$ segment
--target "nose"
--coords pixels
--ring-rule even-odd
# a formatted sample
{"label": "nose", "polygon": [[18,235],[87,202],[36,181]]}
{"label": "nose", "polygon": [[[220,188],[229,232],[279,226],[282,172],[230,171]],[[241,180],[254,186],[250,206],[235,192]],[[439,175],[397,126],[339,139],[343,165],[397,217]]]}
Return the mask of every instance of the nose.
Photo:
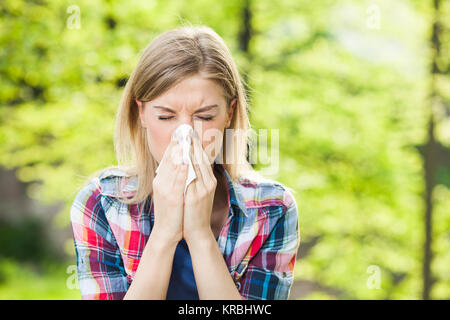
{"label": "nose", "polygon": [[176,127],[180,126],[180,125],[184,124],[188,125],[192,127],[194,132],[192,134],[198,136],[196,137],[200,137],[204,129],[203,126],[203,121],[199,120],[194,120],[193,117],[187,116],[185,116],[177,123]]}
{"label": "nose", "polygon": [[177,122],[177,126],[183,125],[184,124],[188,125],[192,127],[194,127],[192,118],[188,117],[190,116],[186,116],[184,117],[179,122],[178,124]]}

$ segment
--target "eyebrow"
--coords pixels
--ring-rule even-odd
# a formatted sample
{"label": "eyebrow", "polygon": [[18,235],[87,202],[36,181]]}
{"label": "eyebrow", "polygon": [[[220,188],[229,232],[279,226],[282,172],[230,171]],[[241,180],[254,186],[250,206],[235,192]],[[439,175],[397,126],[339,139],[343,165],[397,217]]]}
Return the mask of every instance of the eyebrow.
{"label": "eyebrow", "polygon": [[[209,105],[201,108],[195,111],[194,113],[198,113],[210,110],[211,109],[216,108],[219,106],[216,104],[212,105]],[[171,113],[175,113],[175,111],[167,107],[163,106],[153,106],[153,108],[163,109],[164,110]]]}

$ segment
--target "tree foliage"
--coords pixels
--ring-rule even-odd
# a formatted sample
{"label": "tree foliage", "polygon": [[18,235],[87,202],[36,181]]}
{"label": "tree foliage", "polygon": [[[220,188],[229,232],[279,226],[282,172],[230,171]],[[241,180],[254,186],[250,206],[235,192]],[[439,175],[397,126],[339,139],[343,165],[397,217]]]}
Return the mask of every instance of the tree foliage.
{"label": "tree foliage", "polygon": [[[143,49],[157,34],[185,23],[209,25],[224,38],[248,84],[251,98],[251,121],[253,129],[279,129],[279,171],[273,177],[297,191],[301,232],[301,245],[295,275],[297,281],[307,280],[340,293],[315,292],[310,297],[366,299],[417,299],[421,297],[422,284],[424,187],[422,147],[426,144],[428,116],[430,112],[430,37],[433,14],[431,1],[332,1],[280,0],[236,1],[131,1],[83,0],[74,2],[5,0],[0,3],[0,164],[6,168],[17,168],[18,179],[30,183],[29,195],[46,203],[61,201],[64,205],[57,219],[60,225],[67,228],[70,207],[77,190],[93,171],[116,163],[112,140],[115,114],[123,88]],[[434,214],[432,275],[435,280],[431,298],[447,300],[450,296],[448,267],[450,263],[450,219],[449,162],[444,162],[439,166],[438,180],[433,192]],[[445,155],[450,145],[450,5],[447,0],[440,7],[442,24],[440,66],[443,71],[435,84],[442,100],[435,135]],[[242,51],[243,11],[247,5],[251,16],[247,50]],[[368,283],[376,276],[369,270],[380,270],[379,290]]]}

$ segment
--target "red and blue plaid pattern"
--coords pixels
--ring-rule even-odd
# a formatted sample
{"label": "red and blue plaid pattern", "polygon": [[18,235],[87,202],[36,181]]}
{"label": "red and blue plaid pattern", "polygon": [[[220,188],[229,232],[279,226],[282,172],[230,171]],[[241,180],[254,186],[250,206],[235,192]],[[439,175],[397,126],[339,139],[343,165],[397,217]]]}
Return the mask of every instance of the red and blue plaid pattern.
{"label": "red and blue plaid pattern", "polygon": [[[217,240],[218,246],[223,255],[231,275],[243,299],[288,299],[293,280],[293,272],[300,240],[300,232],[297,205],[292,193],[281,184],[274,182],[258,182],[242,177],[236,182],[232,181],[227,171],[220,165],[228,181],[228,199],[230,207],[229,216]],[[82,299],[122,299],[132,281],[154,222],[153,205],[149,209],[150,198],[142,205],[128,205],[121,202],[117,196],[129,196],[136,190],[137,178],[129,176],[119,169],[109,169],[90,181],[76,196],[71,209],[71,219],[77,263],[77,273]]]}

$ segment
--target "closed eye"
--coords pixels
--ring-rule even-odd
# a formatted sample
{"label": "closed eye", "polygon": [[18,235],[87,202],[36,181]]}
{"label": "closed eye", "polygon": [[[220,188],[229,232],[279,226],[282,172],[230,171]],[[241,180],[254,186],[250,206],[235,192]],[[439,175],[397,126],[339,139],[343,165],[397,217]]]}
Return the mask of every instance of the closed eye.
{"label": "closed eye", "polygon": [[208,117],[200,117],[199,115],[199,118],[205,121],[210,121],[214,118],[212,116]]}
{"label": "closed eye", "polygon": [[[163,117],[165,116],[159,116],[158,119],[161,120],[169,120],[173,118],[173,116],[169,116]],[[206,121],[210,121],[214,118],[212,116],[208,117],[199,117],[201,116],[197,117],[200,118],[202,120]]]}

